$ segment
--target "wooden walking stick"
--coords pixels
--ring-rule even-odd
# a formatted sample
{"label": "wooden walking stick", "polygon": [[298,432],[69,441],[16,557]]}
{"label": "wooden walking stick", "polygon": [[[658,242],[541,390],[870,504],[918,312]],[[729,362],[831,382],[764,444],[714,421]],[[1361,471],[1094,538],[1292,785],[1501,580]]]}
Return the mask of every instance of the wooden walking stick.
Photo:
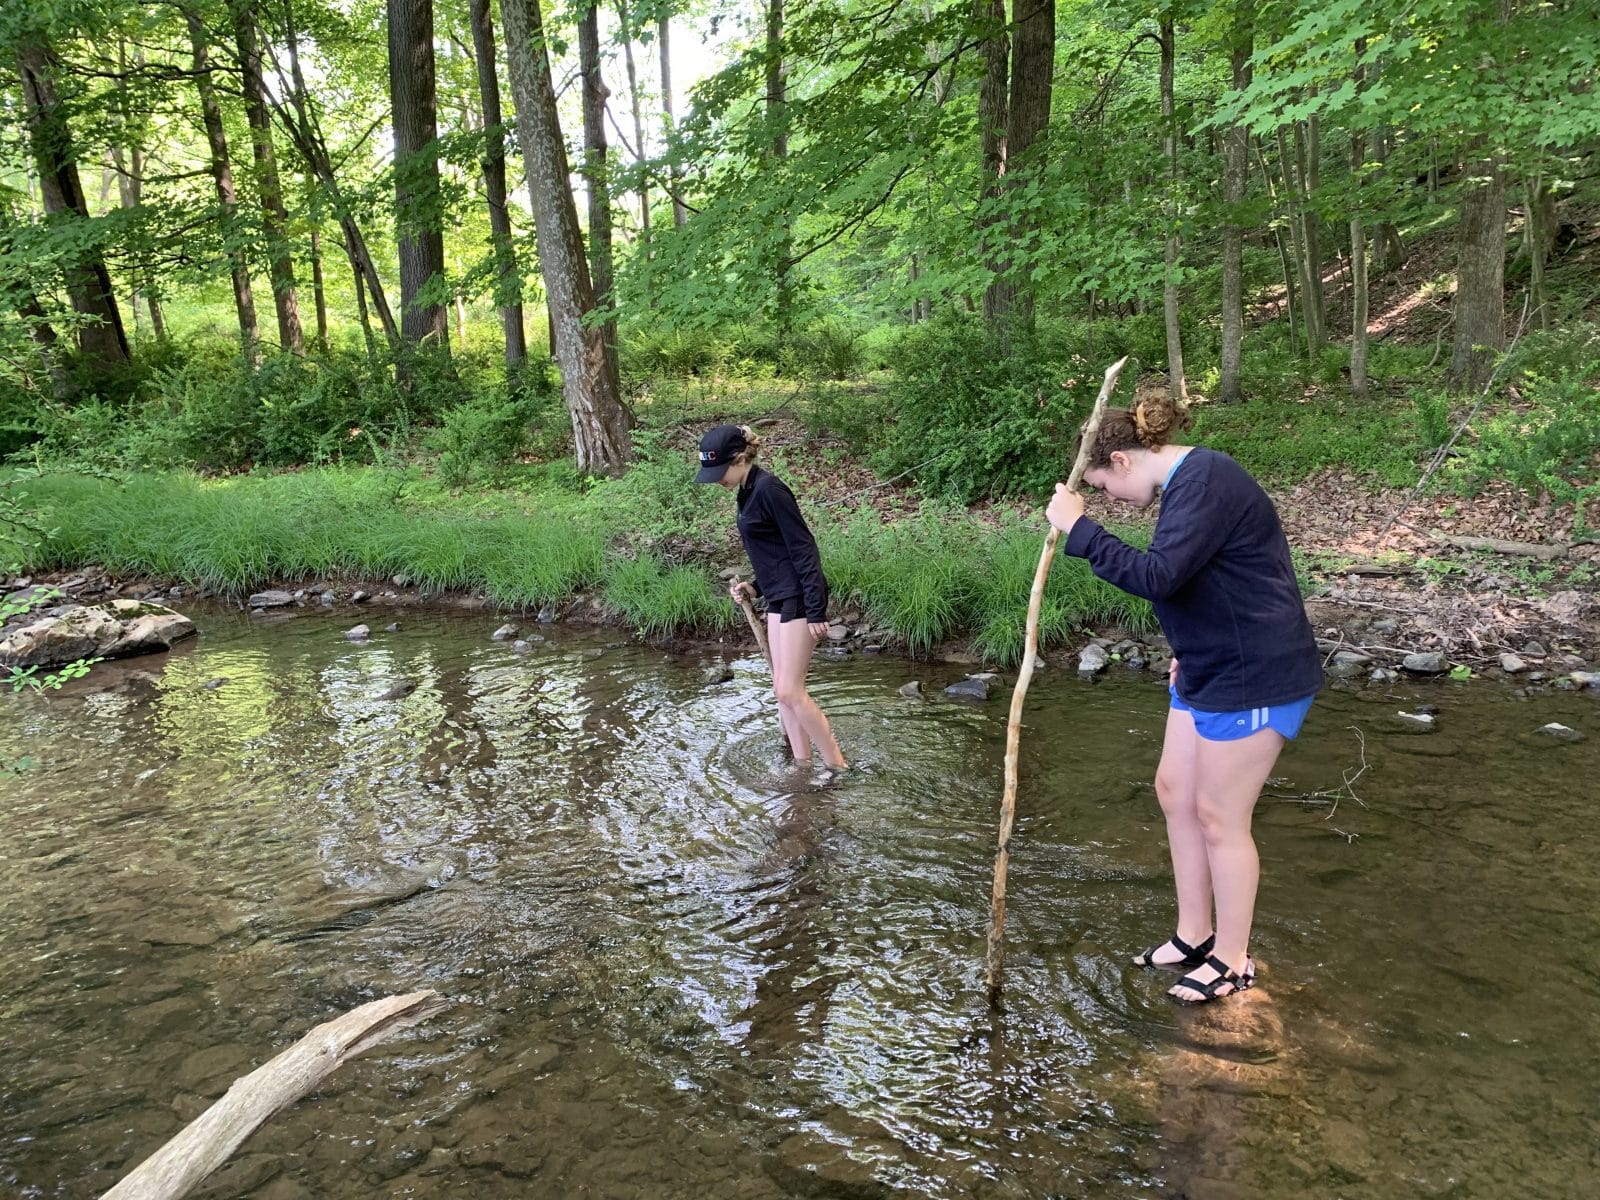
{"label": "wooden walking stick", "polygon": [[[750,601],[741,591],[738,595],[738,602],[756,639],[776,684],[776,676],[771,653],[765,630]],[[789,747],[792,754],[792,744],[788,741],[789,730],[780,707],[780,728],[785,736],[785,745]],[[735,587],[741,582],[735,575],[729,585]]]}
{"label": "wooden walking stick", "polygon": [[[1052,526],[1047,534],[1032,586],[1026,620],[1025,651],[1013,694],[1008,720],[1004,764],[1004,787],[991,902],[991,920],[987,949],[987,991],[991,1006],[999,1007],[1003,957],[1003,935],[1009,843],[1015,820],[1020,725],[1025,696],[1037,659],[1038,623],[1046,582],[1061,533]],[[1111,392],[1120,372],[1128,360],[1126,356],[1107,368],[1066,484],[1069,490],[1078,491]]]}
{"label": "wooden walking stick", "polygon": [[[749,600],[744,593],[738,592],[738,602],[769,666],[769,672],[772,668],[772,658],[765,631]],[[729,586],[736,588],[742,581],[734,575]]]}

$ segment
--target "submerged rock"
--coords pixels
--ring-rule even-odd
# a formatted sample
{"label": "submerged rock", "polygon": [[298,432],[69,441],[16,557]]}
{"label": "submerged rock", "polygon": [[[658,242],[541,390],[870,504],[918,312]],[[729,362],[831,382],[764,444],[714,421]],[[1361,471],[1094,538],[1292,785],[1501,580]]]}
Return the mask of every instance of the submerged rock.
{"label": "submerged rock", "polygon": [[508,623],[493,631],[491,635],[491,640],[502,641],[516,639],[520,632],[518,626]]}
{"label": "submerged rock", "polygon": [[359,624],[345,632],[344,637],[349,640],[354,641],[364,641],[370,636],[370,628],[365,624]]}
{"label": "submerged rock", "polygon": [[949,698],[965,700],[984,701],[989,700],[990,685],[987,680],[976,676],[970,676],[945,688],[944,693]]}
{"label": "submerged rock", "polygon": [[117,658],[167,650],[177,642],[194,635],[196,627],[188,617],[162,605],[119,598],[95,605],[66,605],[53,610],[51,615],[16,628],[0,642],[0,665],[17,667],[62,665],[86,658]]}
{"label": "submerged rock", "polygon": [[734,676],[732,669],[726,666],[713,666],[705,669],[702,674],[703,683],[707,686],[715,686],[727,683],[733,680]]}
{"label": "submerged rock", "polygon": [[414,680],[402,678],[391,681],[388,686],[378,693],[374,698],[381,701],[393,700],[406,697],[416,690],[417,684]]}
{"label": "submerged rock", "polygon": [[900,696],[907,698],[921,698],[923,694],[921,681],[913,680],[901,686],[897,691]]}
{"label": "submerged rock", "polygon": [[1557,741],[1566,742],[1579,742],[1585,739],[1586,734],[1558,722],[1550,722],[1535,731],[1538,735]]}

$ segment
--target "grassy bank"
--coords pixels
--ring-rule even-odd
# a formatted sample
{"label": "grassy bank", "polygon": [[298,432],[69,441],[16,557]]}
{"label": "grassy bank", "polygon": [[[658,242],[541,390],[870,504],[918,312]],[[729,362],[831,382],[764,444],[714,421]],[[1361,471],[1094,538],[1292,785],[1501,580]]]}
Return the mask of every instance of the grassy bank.
{"label": "grassy bank", "polygon": [[[138,474],[121,479],[59,473],[27,481],[28,500],[52,534],[42,545],[0,548],[0,557],[19,558],[32,573],[98,564],[116,574],[176,580],[235,596],[275,583],[402,578],[424,592],[473,591],[511,608],[559,604],[581,594],[600,596],[614,618],[643,633],[708,632],[729,628],[738,618],[715,575],[718,568],[743,562],[730,540],[730,500],[717,489],[686,489],[683,464],[661,457],[623,478],[585,486],[561,472],[533,471],[521,488],[454,494],[417,469],[333,468],[209,479],[188,473]],[[1041,539],[1036,523],[993,524],[958,509],[931,507],[914,518],[887,524],[871,511],[843,520],[825,514],[813,518],[839,612],[854,609],[877,628],[892,630],[913,653],[963,635],[989,660],[1012,663],[1020,657],[1025,609]],[[1148,606],[1095,579],[1080,561],[1062,560],[1053,570],[1040,628],[1045,645],[1066,641],[1074,628],[1117,623],[1144,630],[1153,626]],[[709,550],[673,551],[664,543],[687,532]]]}

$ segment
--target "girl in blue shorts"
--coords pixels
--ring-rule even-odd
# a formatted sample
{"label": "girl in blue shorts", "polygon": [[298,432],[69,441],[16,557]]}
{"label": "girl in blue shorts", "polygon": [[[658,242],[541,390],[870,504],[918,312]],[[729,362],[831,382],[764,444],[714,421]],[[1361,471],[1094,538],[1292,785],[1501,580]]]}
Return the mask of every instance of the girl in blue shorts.
{"label": "girl in blue shorts", "polygon": [[1136,965],[1190,968],[1169,994],[1181,1001],[1201,1003],[1251,987],[1256,974],[1247,950],[1260,870],[1250,826],[1254,805],[1286,739],[1294,738],[1322,680],[1321,661],[1297,586],[1286,538],[1271,500],[1249,474],[1225,454],[1169,440],[1191,423],[1185,409],[1154,393],[1128,409],[1107,411],[1090,453],[1084,480],[1114,499],[1144,509],[1163,497],[1150,549],[1133,549],[1085,515],[1083,497],[1059,485],[1045,515],[1064,534],[1066,554],[1087,559],[1095,575],[1150,601],[1174,653],[1169,680],[1171,702],[1155,787],[1166,821],[1177,894],[1177,923],[1174,935],[1134,958]]}

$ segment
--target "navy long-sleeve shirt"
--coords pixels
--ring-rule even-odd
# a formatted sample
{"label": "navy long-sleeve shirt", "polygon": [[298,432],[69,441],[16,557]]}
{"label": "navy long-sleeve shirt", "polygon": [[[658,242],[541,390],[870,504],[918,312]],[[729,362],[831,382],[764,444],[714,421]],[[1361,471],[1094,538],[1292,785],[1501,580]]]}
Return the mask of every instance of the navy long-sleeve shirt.
{"label": "navy long-sleeve shirt", "polygon": [[756,591],[772,604],[796,596],[802,596],[808,623],[826,620],[827,588],[816,543],[800,512],[796,498],[788,486],[771,473],[753,465],[737,493],[737,528],[754,570]]}
{"label": "navy long-sleeve shirt", "polygon": [[1066,537],[1065,553],[1087,559],[1095,575],[1133,594],[1149,599],[1180,664],[1176,690],[1184,702],[1198,711],[1227,712],[1286,703],[1316,693],[1323,681],[1321,661],[1295,578],[1286,537],[1270,499],[1252,477],[1226,454],[1200,447],[1190,450],[1168,479],[1151,545],[1144,553],[1124,543],[1087,516],[1079,518]]}

